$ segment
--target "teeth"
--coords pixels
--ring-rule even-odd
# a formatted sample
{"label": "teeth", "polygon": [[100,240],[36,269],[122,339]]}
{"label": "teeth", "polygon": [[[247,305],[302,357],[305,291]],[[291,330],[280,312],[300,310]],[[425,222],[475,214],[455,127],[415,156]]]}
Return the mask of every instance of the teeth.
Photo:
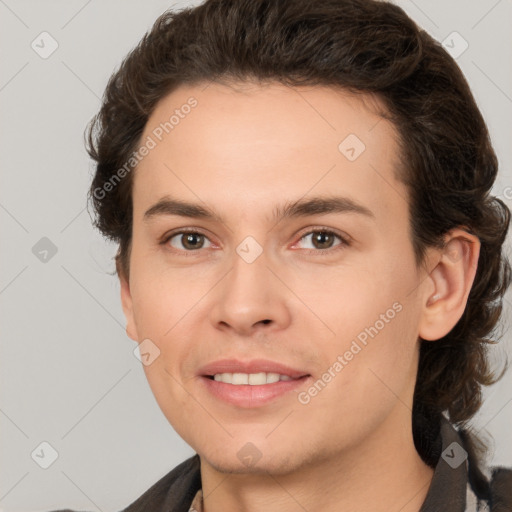
{"label": "teeth", "polygon": [[273,383],[280,381],[288,381],[293,379],[288,376],[275,373],[268,373],[263,372],[252,374],[240,373],[230,373],[214,374],[214,380],[217,381],[235,385],[261,385]]}
{"label": "teeth", "polygon": [[280,375],[276,373],[268,373],[266,376],[266,383],[274,383],[279,381],[280,379]]}
{"label": "teeth", "polygon": [[232,376],[232,384],[239,385],[244,384],[248,384],[249,375],[248,374],[238,373],[233,373]]}
{"label": "teeth", "polygon": [[[266,384],[267,382],[267,374],[263,372],[255,374],[250,374],[247,376],[248,380],[248,384],[253,385],[259,385]],[[239,375],[241,374],[236,374]]]}

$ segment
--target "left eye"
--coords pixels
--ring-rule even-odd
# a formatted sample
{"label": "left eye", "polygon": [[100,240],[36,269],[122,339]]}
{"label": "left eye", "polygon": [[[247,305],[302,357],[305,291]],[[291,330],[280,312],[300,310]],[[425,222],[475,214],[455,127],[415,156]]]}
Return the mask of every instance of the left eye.
{"label": "left eye", "polygon": [[311,242],[312,246],[305,248],[308,249],[329,249],[333,247],[334,242],[336,238],[341,242],[335,245],[340,245],[346,241],[342,237],[331,231],[325,230],[316,230],[307,233],[301,237],[301,241],[311,236]]}

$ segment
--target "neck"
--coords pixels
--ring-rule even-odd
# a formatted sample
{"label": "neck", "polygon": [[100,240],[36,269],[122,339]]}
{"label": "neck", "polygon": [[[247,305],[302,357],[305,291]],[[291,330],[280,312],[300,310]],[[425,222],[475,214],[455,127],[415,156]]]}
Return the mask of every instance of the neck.
{"label": "neck", "polygon": [[432,468],[424,463],[415,448],[412,434],[411,413],[401,403],[392,415],[356,447],[335,451],[326,459],[309,461],[290,473],[275,475],[263,470],[259,473],[236,474],[219,472],[201,457],[201,477],[205,512],[290,512],[300,510],[320,510],[327,512],[343,510],[349,512],[386,512],[393,509],[402,512],[418,512],[426,496],[434,472]]}

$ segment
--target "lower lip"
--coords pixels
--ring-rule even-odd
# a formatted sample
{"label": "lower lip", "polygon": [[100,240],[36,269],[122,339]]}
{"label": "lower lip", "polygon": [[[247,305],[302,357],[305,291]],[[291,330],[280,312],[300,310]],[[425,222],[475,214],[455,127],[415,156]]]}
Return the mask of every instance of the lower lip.
{"label": "lower lip", "polygon": [[261,385],[235,385],[217,381],[203,376],[201,378],[209,392],[219,399],[242,408],[252,408],[264,405],[303,385],[310,376],[305,376],[300,378],[287,381],[279,381],[274,383]]}

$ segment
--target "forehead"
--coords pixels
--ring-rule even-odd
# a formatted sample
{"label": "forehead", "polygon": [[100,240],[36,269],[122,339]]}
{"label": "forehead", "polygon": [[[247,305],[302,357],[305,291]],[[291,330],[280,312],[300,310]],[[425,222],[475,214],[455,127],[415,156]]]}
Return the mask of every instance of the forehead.
{"label": "forehead", "polygon": [[160,101],[147,122],[140,143],[153,147],[139,163],[134,173],[134,215],[141,217],[143,209],[168,194],[214,205],[221,200],[231,199],[223,205],[244,216],[246,208],[264,209],[267,205],[272,209],[284,199],[297,199],[309,193],[315,195],[338,192],[378,209],[390,210],[397,201],[405,202],[406,193],[401,183],[395,180],[394,172],[398,162],[398,147],[395,128],[379,114],[385,109],[375,97],[324,87],[291,87],[280,84],[238,84],[232,86],[210,83],[192,86],[182,85]]}

